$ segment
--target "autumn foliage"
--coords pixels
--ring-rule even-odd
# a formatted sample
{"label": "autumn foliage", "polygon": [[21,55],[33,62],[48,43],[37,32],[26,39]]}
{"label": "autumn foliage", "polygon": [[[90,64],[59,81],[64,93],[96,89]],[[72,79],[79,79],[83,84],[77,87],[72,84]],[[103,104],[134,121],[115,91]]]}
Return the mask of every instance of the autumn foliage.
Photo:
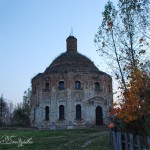
{"label": "autumn foliage", "polygon": [[[133,70],[131,72],[128,77],[130,82],[126,83],[127,90],[123,90],[122,93],[122,99],[121,103],[117,104],[115,104],[110,113],[110,115],[116,116],[119,120],[120,119],[127,124],[134,122],[134,123],[137,122],[136,125],[137,126],[132,127],[132,131],[133,129],[140,130],[138,129],[144,126],[144,116],[150,114],[150,79],[147,74],[145,70],[144,72],[143,65],[141,68],[141,66],[139,67],[135,66]],[[123,88],[121,87],[120,87],[121,89]]]}
{"label": "autumn foliage", "polygon": [[145,63],[149,62],[149,54],[150,24],[150,5],[149,1],[145,0],[140,1],[134,0],[118,0],[117,6],[110,1],[106,4],[104,10],[102,14],[103,19],[95,36],[95,42],[98,46],[98,51],[101,57],[105,59],[106,62],[111,69],[114,77],[114,86],[116,82],[118,82],[117,86],[119,86],[118,90],[114,88],[115,93],[119,94],[119,103],[117,99],[114,94],[114,99],[117,103],[111,108],[110,113],[111,116],[119,127],[119,130],[127,131],[126,129],[130,129],[128,131],[131,132],[135,131],[136,135],[140,129],[140,135],[145,129],[144,128],[150,125],[145,126],[145,116],[150,116],[150,67],[146,67]]}

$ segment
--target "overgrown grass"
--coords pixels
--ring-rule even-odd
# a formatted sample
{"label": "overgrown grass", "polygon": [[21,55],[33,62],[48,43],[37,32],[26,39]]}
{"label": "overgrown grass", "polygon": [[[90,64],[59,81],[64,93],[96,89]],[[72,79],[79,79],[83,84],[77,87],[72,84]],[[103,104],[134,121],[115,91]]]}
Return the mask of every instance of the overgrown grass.
{"label": "overgrown grass", "polygon": [[[37,130],[33,129],[23,130],[0,130],[0,150],[111,150],[111,148],[109,142],[109,132],[107,129],[95,128],[86,129],[66,130],[59,130],[55,131],[47,130]],[[16,143],[14,144],[5,144],[7,143],[11,143],[14,141],[19,141],[19,138],[26,141],[31,138],[33,143],[31,144],[26,144],[20,147],[17,146],[20,145]],[[9,137],[14,136],[12,139]],[[6,139],[5,140],[5,141],[2,140]],[[8,137],[7,139],[5,138]]]}

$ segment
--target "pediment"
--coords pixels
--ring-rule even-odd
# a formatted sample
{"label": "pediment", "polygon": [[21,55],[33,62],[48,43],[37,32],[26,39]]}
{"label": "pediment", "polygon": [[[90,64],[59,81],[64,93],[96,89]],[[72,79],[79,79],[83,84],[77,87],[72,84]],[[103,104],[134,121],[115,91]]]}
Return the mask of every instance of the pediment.
{"label": "pediment", "polygon": [[106,105],[107,105],[107,103],[106,99],[100,96],[95,96],[97,97],[94,97],[88,100],[89,104],[100,103]]}
{"label": "pediment", "polygon": [[97,96],[95,97],[94,97],[88,100],[91,101],[105,101],[105,99],[103,97]]}

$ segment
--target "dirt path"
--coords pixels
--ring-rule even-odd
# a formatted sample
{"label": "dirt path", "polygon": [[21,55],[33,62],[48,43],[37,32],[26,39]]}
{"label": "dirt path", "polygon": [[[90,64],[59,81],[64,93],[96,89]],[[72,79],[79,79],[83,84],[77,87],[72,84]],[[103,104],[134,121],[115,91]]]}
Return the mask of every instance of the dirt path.
{"label": "dirt path", "polygon": [[97,138],[100,136],[106,135],[106,131],[103,131],[103,132],[91,134],[90,138],[91,136],[91,139],[86,141],[81,147],[84,148],[90,144]]}

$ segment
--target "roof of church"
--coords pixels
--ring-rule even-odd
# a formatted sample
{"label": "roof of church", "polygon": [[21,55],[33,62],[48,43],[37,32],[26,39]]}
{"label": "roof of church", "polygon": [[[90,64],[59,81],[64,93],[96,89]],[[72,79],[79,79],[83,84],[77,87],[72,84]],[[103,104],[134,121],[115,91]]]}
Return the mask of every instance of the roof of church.
{"label": "roof of church", "polygon": [[80,72],[93,73],[91,72],[97,73],[106,74],[106,73],[99,71],[99,70],[90,59],[83,55],[79,53],[78,54],[77,47],[77,39],[72,35],[71,35],[66,39],[67,45],[67,51],[64,53],[63,53],[54,60],[45,71],[44,73],[59,73],[76,72]]}
{"label": "roof of church", "polygon": [[53,61],[46,69],[44,72],[39,74],[32,79],[34,79],[38,77],[42,77],[43,75],[55,73],[62,73],[75,72],[90,73],[94,73],[108,75],[109,77],[109,75],[99,70],[90,59],[83,55],[79,53],[78,54],[77,47],[77,40],[74,36],[70,35],[66,40],[67,44],[67,51],[63,53],[55,59]]}
{"label": "roof of church", "polygon": [[[59,73],[76,72],[95,72],[100,73],[99,69],[98,69],[90,59],[83,55],[75,51],[68,51],[64,53],[63,53],[55,59],[45,71],[44,73]],[[101,73],[103,73],[102,71]]]}

